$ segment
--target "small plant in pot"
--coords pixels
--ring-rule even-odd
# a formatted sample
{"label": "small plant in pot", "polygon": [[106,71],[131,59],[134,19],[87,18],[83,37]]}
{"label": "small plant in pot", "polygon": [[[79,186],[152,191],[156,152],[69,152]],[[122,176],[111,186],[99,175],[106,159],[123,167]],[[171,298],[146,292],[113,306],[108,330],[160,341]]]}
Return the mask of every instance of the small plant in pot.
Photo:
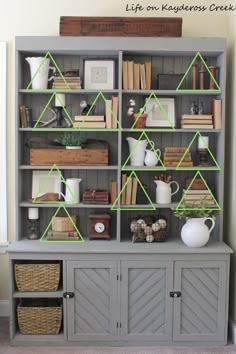
{"label": "small plant in pot", "polygon": [[61,143],[62,145],[66,147],[66,149],[80,149],[86,144],[87,140],[85,137],[80,136],[73,134],[65,133],[64,135],[55,139],[55,142]]}
{"label": "small plant in pot", "polygon": [[139,112],[137,113],[134,112],[134,111],[136,104],[135,100],[134,99],[130,99],[127,113],[128,116],[132,117],[134,126],[134,128],[141,128],[141,129],[146,127],[146,120],[148,115],[144,113],[144,108],[140,108]]}
{"label": "small plant in pot", "polygon": [[[209,209],[207,201],[202,200],[197,204],[191,204],[183,202],[180,210],[174,210],[174,215],[181,219],[186,219],[186,223],[183,226],[181,230],[181,236],[182,240],[187,246],[192,247],[202,247],[206,245],[209,240],[211,232],[215,225],[215,218],[210,216],[213,210]],[[210,229],[208,227],[205,223],[207,220],[211,221],[212,225]]]}

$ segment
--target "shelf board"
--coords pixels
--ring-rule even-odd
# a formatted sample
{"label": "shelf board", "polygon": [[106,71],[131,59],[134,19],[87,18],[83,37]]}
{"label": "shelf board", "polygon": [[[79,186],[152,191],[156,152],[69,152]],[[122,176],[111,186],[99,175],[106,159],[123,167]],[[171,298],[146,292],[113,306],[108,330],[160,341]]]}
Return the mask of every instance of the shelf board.
{"label": "shelf board", "polygon": [[153,167],[142,166],[144,167],[127,166],[122,169],[122,172],[129,171],[145,171],[164,172],[169,170],[182,171],[220,171],[220,169],[216,167],[218,166],[206,167],[199,166],[187,167],[165,167],[165,170],[161,165],[158,165]]}
{"label": "shelf board", "polygon": [[[118,170],[118,166],[114,165],[104,166],[73,166],[57,165],[57,167],[61,170],[67,170],[65,169],[72,170]],[[41,166],[25,165],[21,165],[20,164],[19,169],[26,170],[51,170],[53,164],[49,166]]]}
{"label": "shelf board", "polygon": [[209,91],[211,90],[205,92],[199,91],[186,91],[166,90],[155,90],[150,89],[152,90],[122,90],[122,93],[125,94],[147,95],[150,95],[151,92],[154,92],[156,96],[170,96],[168,95],[175,96],[191,95],[197,96],[201,95],[202,96],[212,96],[219,95],[222,93],[215,91]]}
{"label": "shelf board", "polygon": [[61,128],[46,127],[44,128],[19,128],[19,131],[22,132],[26,131],[31,132],[53,132],[82,132],[80,131],[87,132],[94,132],[98,133],[102,132],[117,133],[121,130],[119,129],[100,128],[69,128],[65,127]]}
{"label": "shelf board", "polygon": [[50,335],[52,334],[46,335],[25,335],[18,332],[16,332],[16,333],[13,340],[14,343],[20,343],[26,341],[24,340],[31,341],[34,343],[37,342],[45,342],[47,343],[48,341],[53,342],[53,341],[58,342],[56,341],[64,342],[65,338],[64,337],[64,333],[62,332],[56,335]]}
{"label": "shelf board", "polygon": [[137,129],[124,128],[120,131],[125,132],[134,133],[139,132],[143,132],[162,133],[172,133],[170,134],[182,132],[185,133],[196,133],[197,131],[211,133],[219,133],[223,130],[219,129],[188,129],[176,128],[172,130],[172,129],[167,127],[165,128],[160,128],[156,127],[158,128]]}
{"label": "shelf board", "polygon": [[[81,208],[90,209],[88,208],[95,209],[109,209],[113,206],[110,204],[86,204],[81,203],[77,204],[66,204],[64,205],[68,208]],[[41,203],[32,203],[27,201],[23,201],[21,202],[20,203],[20,207],[30,207],[35,206],[45,208],[49,207],[53,207],[55,208],[59,206],[59,204],[63,203],[63,201],[62,201],[55,203],[51,202],[45,203],[47,202]]]}
{"label": "shelf board", "polygon": [[31,89],[19,89],[18,91],[19,93],[28,94],[52,94],[56,92],[56,93],[75,94],[82,94],[80,95],[89,94],[97,94],[101,91],[102,93],[107,94],[105,93],[112,94],[117,93],[118,95],[119,90],[117,89],[112,89],[106,90],[108,89],[100,90],[87,89],[73,90],[74,89],[69,90],[63,89],[64,90],[54,89],[47,89],[43,90]]}
{"label": "shelf board", "polygon": [[25,292],[15,291],[13,294],[13,298],[62,298],[63,296],[63,291],[61,290],[57,291],[43,292]]}

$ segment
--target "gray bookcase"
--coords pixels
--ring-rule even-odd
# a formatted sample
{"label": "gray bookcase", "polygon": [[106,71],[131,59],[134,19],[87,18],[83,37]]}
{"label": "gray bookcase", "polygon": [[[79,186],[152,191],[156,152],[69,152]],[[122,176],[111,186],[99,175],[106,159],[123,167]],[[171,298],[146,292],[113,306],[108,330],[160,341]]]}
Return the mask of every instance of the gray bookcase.
{"label": "gray bookcase", "polygon": [[[200,343],[205,342],[223,345],[227,342],[229,259],[232,250],[223,242],[223,224],[225,121],[226,41],[221,38],[151,38],[35,37],[16,37],[16,127],[15,131],[16,147],[16,240],[9,247],[12,307],[10,324],[11,340],[14,345],[27,344],[65,344],[70,342],[79,345],[157,345],[169,343]],[[51,166],[31,166],[29,160],[29,149],[24,146],[33,135],[53,139],[64,131],[35,131],[31,128],[19,128],[19,103],[32,107],[33,116],[37,118],[53,92],[48,90],[41,92],[25,89],[30,81],[29,68],[25,58],[31,56],[44,56],[49,50],[61,71],[71,68],[79,68],[82,81],[84,80],[84,59],[111,59],[115,61],[115,89],[102,91],[105,97],[119,96],[119,111],[118,118],[123,130],[109,131],[92,131],[84,129],[73,133],[96,139],[106,140],[109,144],[109,166],[58,166],[64,178],[75,177],[82,178],[81,188],[110,189],[110,180],[116,180],[120,192],[122,167],[129,154],[126,138],[130,136],[138,138],[143,131],[131,131],[131,121],[127,114],[129,98],[134,98],[140,108],[152,90],[157,97],[174,97],[177,122],[175,132],[147,131],[148,136],[162,152],[165,146],[188,146],[197,130],[180,129],[181,114],[188,113],[192,101],[203,102],[204,108],[209,111],[212,98],[222,98],[222,129],[199,130],[209,137],[209,147],[220,167],[220,171],[210,170],[201,172],[222,209],[215,212],[216,222],[209,244],[202,249],[187,248],[180,239],[180,231],[183,224],[173,214],[172,209],[176,207],[182,196],[182,192],[175,195],[170,205],[155,205],[155,191],[154,176],[161,171],[148,171],[144,168],[135,172],[139,178],[149,186],[148,193],[157,210],[149,212],[146,205],[140,206],[140,210],[111,210],[112,205],[89,205],[77,204],[65,207],[78,217],[77,225],[86,242],[48,243],[28,240],[27,209],[35,205],[30,202],[33,170],[50,171]],[[34,299],[58,298],[63,306],[63,321],[59,335],[24,335],[19,332],[16,309],[21,299]],[[219,67],[218,80],[222,92],[178,92],[174,90],[157,90],[157,73],[185,73],[197,52],[206,58],[207,64]],[[14,263],[30,263],[30,261],[42,263],[61,261],[61,277],[59,290],[55,292],[18,292],[15,281]],[[164,243],[132,243],[128,220],[138,215],[157,214],[163,214],[168,219],[168,237]],[[122,90],[122,62],[125,58],[140,62],[151,61],[152,67],[151,90]],[[89,214],[106,213],[111,215],[110,240],[89,240]],[[72,117],[79,113],[79,102],[85,99],[91,104],[99,91],[82,89],[62,92],[66,94],[66,107]],[[40,209],[40,234],[44,232],[55,212],[57,204],[36,204]],[[171,167],[166,169],[183,189],[185,178],[193,177],[198,170],[179,171]],[[99,114],[104,114],[104,105],[99,100],[96,105]],[[196,142],[192,149],[193,156],[196,161]]]}

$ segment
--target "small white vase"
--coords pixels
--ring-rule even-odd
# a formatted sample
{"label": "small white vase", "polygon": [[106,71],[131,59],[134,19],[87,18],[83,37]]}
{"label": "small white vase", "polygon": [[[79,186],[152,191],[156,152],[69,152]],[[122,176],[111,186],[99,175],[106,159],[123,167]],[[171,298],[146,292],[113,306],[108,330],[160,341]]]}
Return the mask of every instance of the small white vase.
{"label": "small white vase", "polygon": [[[202,247],[206,245],[209,240],[211,231],[212,231],[215,225],[215,221],[212,217],[208,217],[206,218],[189,218],[183,226],[181,232],[181,237],[183,242],[189,247]],[[209,229],[206,224],[205,225],[206,220],[211,220],[212,224],[211,228]]]}

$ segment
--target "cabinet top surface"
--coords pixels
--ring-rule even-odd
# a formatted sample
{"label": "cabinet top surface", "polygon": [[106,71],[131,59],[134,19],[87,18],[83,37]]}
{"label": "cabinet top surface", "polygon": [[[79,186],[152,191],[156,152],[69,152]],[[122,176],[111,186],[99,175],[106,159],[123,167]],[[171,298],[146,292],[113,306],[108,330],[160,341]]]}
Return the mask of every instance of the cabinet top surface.
{"label": "cabinet top surface", "polygon": [[81,254],[89,253],[98,254],[226,254],[233,253],[232,249],[223,242],[210,241],[204,248],[192,248],[185,246],[180,240],[169,240],[168,242],[158,243],[143,243],[117,242],[103,241],[99,242],[95,241],[88,241],[83,243],[79,242],[41,242],[38,240],[33,241],[31,240],[25,240],[21,241],[15,241],[9,246],[7,251],[10,253],[22,253],[26,252],[37,253],[68,254],[72,253]]}
{"label": "cabinet top surface", "polygon": [[111,50],[115,51],[122,50],[130,52],[135,51],[143,52],[147,51],[154,52],[165,52],[172,51],[173,53],[180,54],[200,51],[206,54],[211,52],[217,55],[223,52],[226,47],[226,38],[204,37],[179,37],[175,38],[155,37],[105,37],[80,37],[46,36],[20,36],[16,38],[16,50],[27,51],[47,50],[54,51],[81,51],[85,50],[102,51]]}

